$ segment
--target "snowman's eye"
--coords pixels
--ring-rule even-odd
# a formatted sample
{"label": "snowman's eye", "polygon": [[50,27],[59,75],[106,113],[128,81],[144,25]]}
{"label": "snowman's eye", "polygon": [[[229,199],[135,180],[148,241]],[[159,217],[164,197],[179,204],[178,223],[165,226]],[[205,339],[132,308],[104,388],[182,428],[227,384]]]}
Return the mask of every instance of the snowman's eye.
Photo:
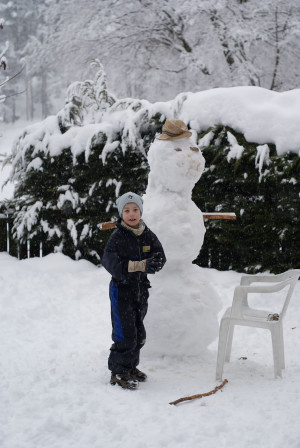
{"label": "snowman's eye", "polygon": [[199,152],[199,148],[197,147],[190,147],[191,150],[195,152]]}
{"label": "snowman's eye", "polygon": [[177,150],[178,152],[183,150],[180,148],[174,148],[176,152]]}

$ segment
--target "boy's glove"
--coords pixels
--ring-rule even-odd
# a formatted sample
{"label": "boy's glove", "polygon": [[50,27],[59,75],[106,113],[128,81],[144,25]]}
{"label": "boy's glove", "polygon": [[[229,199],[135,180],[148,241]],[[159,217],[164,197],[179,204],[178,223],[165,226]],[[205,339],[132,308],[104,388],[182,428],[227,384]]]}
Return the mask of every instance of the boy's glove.
{"label": "boy's glove", "polygon": [[133,261],[129,260],[128,265],[128,272],[145,272],[146,270],[146,260],[137,261]]}
{"label": "boy's glove", "polygon": [[162,268],[164,264],[164,262],[163,258],[160,253],[154,253],[152,257],[146,260],[146,273],[154,274],[156,272],[160,271]]}
{"label": "boy's glove", "polygon": [[144,260],[138,261],[132,261],[130,260],[128,264],[128,272],[145,272],[151,274],[153,274],[158,271],[161,270],[164,264],[164,260],[160,253],[154,253],[152,257]]}

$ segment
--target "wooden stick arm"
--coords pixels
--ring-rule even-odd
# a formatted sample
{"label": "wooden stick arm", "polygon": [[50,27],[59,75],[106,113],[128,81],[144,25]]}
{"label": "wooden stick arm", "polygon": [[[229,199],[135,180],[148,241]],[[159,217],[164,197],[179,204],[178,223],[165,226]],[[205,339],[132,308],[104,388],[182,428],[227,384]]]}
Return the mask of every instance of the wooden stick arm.
{"label": "wooden stick arm", "polygon": [[231,213],[225,212],[227,213],[217,212],[211,212],[213,213],[207,212],[203,212],[203,219],[221,219],[232,220],[236,220],[236,215],[235,213]]}
{"label": "wooden stick arm", "polygon": [[[211,220],[215,219],[219,219],[236,220],[236,214],[234,213],[222,213],[218,212],[208,213],[204,212],[203,215],[203,219],[211,219]],[[116,228],[116,221],[111,221],[113,222],[105,222],[98,224],[98,228],[101,230],[107,230]]]}
{"label": "wooden stick arm", "polygon": [[104,222],[97,225],[97,227],[101,230],[107,230],[116,228],[116,221],[111,221],[113,222]]}

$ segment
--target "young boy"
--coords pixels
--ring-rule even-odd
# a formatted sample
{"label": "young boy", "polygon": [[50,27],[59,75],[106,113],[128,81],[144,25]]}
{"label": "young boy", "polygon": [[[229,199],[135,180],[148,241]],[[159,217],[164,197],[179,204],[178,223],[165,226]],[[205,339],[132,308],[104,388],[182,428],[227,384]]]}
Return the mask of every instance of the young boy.
{"label": "young boy", "polygon": [[141,219],[143,208],[143,201],[140,196],[132,192],[128,192],[117,199],[117,206],[120,218],[117,222],[117,228],[111,236],[106,246],[102,260],[102,264],[112,276],[109,291],[111,303],[112,337],[113,342],[108,361],[108,368],[112,371],[110,383],[113,385],[117,384],[124,388],[132,390],[136,389],[139,382],[146,381],[147,375],[138,369],[140,350],[145,343],[146,335],[143,321],[147,312],[150,283],[146,274],[153,274],[161,269],[166,261],[165,255],[161,244],[156,236],[145,224]]}

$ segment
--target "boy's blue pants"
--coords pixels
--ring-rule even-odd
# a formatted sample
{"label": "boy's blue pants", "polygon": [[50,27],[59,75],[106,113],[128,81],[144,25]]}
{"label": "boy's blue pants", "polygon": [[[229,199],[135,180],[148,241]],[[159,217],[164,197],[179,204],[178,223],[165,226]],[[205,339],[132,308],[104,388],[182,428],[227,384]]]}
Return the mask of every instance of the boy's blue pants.
{"label": "boy's blue pants", "polygon": [[127,373],[139,364],[140,349],[145,345],[146,333],[143,322],[147,312],[149,295],[148,286],[143,283],[136,283],[132,285],[118,285],[111,279],[110,286],[111,314],[112,328],[112,335],[113,343],[110,350],[110,355],[108,361],[108,367],[114,374],[123,373]]}

